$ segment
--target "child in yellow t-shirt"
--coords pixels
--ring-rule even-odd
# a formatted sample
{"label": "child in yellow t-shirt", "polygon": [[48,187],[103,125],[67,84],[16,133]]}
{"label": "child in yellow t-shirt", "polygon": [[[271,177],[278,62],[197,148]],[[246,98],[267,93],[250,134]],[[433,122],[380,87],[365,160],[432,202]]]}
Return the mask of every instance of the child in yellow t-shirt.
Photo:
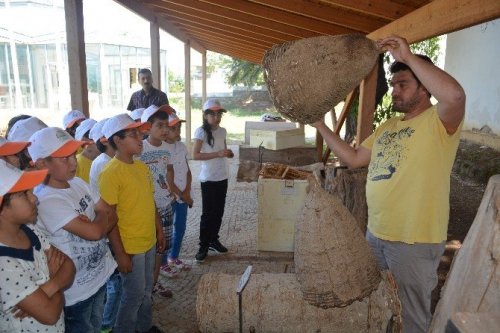
{"label": "child in yellow t-shirt", "polygon": [[118,220],[117,225],[108,236],[113,248],[122,280],[122,296],[115,324],[113,331],[121,332],[125,331],[130,332],[136,331],[145,332],[153,328],[152,323],[152,300],[151,296],[153,288],[155,257],[157,250],[163,253],[165,246],[165,241],[153,197],[154,189],[149,169],[143,162],[134,159],[134,155],[139,155],[142,151],[143,144],[141,131],[148,128],[147,124],[135,122],[126,114],[120,114],[109,119],[104,125],[102,129],[104,136],[116,152],[115,157],[109,161],[99,177],[99,189],[102,199],[109,205],[113,216]]}
{"label": "child in yellow t-shirt", "polygon": [[87,184],[90,184],[90,171],[92,162],[100,153],[96,145],[90,138],[90,131],[97,122],[93,119],[86,119],[80,123],[76,130],[75,139],[83,141],[87,143],[86,147],[80,152],[76,155],[77,161],[76,177],[83,179]]}

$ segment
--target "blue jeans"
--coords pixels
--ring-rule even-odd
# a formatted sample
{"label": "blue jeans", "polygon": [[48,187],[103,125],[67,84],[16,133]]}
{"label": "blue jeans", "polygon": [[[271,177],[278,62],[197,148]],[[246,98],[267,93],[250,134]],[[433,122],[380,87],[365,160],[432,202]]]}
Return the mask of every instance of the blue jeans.
{"label": "blue jeans", "polygon": [[188,209],[188,205],[185,203],[173,202],[172,206],[174,214],[174,223],[173,240],[171,249],[169,255],[170,258],[177,259],[179,255],[182,243],[186,228],[187,215]]}
{"label": "blue jeans", "polygon": [[67,333],[100,333],[101,328],[102,316],[106,287],[104,284],[96,293],[87,299],[70,306],[64,307],[65,331]]}
{"label": "blue jeans", "polygon": [[116,320],[113,330],[114,333],[132,333],[136,331],[145,332],[149,330],[152,326],[152,300],[153,278],[155,262],[156,246],[154,246],[145,253],[132,255],[132,271],[128,273],[120,273],[122,284],[122,292]]}
{"label": "blue jeans", "polygon": [[122,291],[120,274],[116,270],[108,281],[106,285],[106,301],[104,306],[104,310],[102,324],[102,329],[109,329],[114,327],[116,319]]}

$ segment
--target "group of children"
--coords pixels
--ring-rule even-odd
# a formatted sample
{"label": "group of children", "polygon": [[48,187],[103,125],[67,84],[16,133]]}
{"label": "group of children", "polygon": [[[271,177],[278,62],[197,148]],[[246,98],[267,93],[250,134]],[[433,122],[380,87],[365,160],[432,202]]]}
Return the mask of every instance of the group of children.
{"label": "group of children", "polygon": [[[187,162],[188,150],[180,140],[181,121],[169,105],[153,106],[134,111],[130,114],[120,114],[98,122],[87,118],[79,111],[73,110],[64,117],[64,128],[48,127],[36,117],[20,116],[10,121],[6,139],[0,138],[0,268],[0,332],[99,332],[103,330],[117,332],[162,332],[152,324],[152,293],[171,298],[172,292],[158,282],[159,274],[174,278],[181,270],[191,269],[178,257],[185,232],[188,208],[193,206],[191,191],[192,176]],[[218,239],[227,188],[227,168],[224,158],[234,156],[225,143],[226,130],[219,126],[223,109],[217,100],[208,100],[204,106],[204,125],[196,130],[193,158],[202,160],[201,182],[203,211],[200,226],[200,248],[195,259],[203,261],[209,249],[220,252],[228,252]]]}

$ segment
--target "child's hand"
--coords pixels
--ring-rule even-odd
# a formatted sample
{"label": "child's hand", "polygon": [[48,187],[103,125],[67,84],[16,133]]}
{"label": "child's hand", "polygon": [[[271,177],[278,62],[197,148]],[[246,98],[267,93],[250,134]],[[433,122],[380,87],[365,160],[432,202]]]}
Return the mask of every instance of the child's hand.
{"label": "child's hand", "polygon": [[161,230],[157,230],[157,252],[160,253],[164,253],[166,246],[166,241],[164,235],[163,230],[159,229]]}
{"label": "child's hand", "polygon": [[14,318],[18,319],[22,319],[21,320],[29,316],[29,314],[20,309],[16,307],[13,307],[13,309],[11,311],[14,317]]}
{"label": "child's hand", "polygon": [[189,208],[192,208],[193,204],[193,202],[194,202],[189,193],[188,193],[183,201],[187,204]]}
{"label": "child's hand", "polygon": [[92,222],[88,216],[82,214],[78,216],[78,219],[82,220],[82,222],[87,222],[91,223]]}
{"label": "child's hand", "polygon": [[115,258],[117,262],[118,267],[117,267],[119,272],[124,273],[128,273],[132,271],[132,260],[130,255],[126,253],[124,253],[120,255],[115,255]]}
{"label": "child's hand", "polygon": [[226,149],[226,157],[231,158],[235,157],[234,156],[234,154],[231,149]]}
{"label": "child's hand", "polygon": [[52,277],[56,274],[64,262],[65,258],[65,255],[59,250],[53,246],[51,245],[49,249],[45,250],[45,253],[47,257],[47,263],[49,272],[49,276]]}

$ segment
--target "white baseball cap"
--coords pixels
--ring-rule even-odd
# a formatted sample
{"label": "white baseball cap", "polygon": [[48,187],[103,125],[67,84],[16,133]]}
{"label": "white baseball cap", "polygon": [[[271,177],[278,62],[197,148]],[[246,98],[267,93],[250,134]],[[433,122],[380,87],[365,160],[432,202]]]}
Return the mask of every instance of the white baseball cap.
{"label": "white baseball cap", "polygon": [[47,125],[37,117],[32,117],[17,121],[12,127],[9,132],[6,138],[10,141],[28,141],[32,134],[39,130],[47,127]]}
{"label": "white baseball cap", "polygon": [[18,141],[9,141],[2,137],[0,137],[0,156],[5,156],[14,155],[20,152],[31,144],[27,141],[20,142]]}
{"label": "white baseball cap", "polygon": [[55,127],[48,127],[34,133],[30,138],[31,145],[28,147],[28,151],[33,161],[35,162],[39,159],[49,157],[65,157],[74,153],[85,144],[85,142],[76,140],[63,129]]}
{"label": "white baseball cap", "polygon": [[134,110],[129,114],[134,121],[141,120],[142,115],[146,109],[144,108],[139,108]]}
{"label": "white baseball cap", "polygon": [[106,119],[101,120],[94,125],[90,131],[89,136],[92,141],[96,142],[100,140],[104,135],[102,131],[102,129],[104,125],[109,118],[104,118]]}
{"label": "white baseball cap", "polygon": [[86,119],[87,117],[79,110],[71,110],[64,116],[63,121],[63,127],[66,129],[72,127],[75,123],[76,121]]}
{"label": "white baseball cap", "polygon": [[171,113],[173,114],[169,114],[168,121],[168,126],[171,127],[175,126],[177,123],[181,122],[185,122],[185,120],[181,120],[176,114],[177,113]]}
{"label": "white baseball cap", "polygon": [[144,123],[148,121],[151,116],[158,112],[165,112],[169,115],[176,112],[175,111],[172,107],[166,104],[159,107],[154,105],[152,105],[144,110],[144,111],[141,117],[141,121]]}
{"label": "white baseball cap", "polygon": [[216,111],[226,112],[227,111],[223,108],[222,107],[220,102],[218,99],[210,98],[212,99],[208,99],[203,105],[203,111],[209,110]]}
{"label": "white baseball cap", "polygon": [[75,134],[75,139],[80,140],[82,140],[85,134],[86,133],[92,129],[92,128],[97,122],[96,120],[92,119],[88,118],[90,119],[86,119],[80,123],[80,124],[77,128]]}
{"label": "white baseball cap", "polygon": [[122,130],[129,129],[137,128],[140,130],[146,130],[150,128],[149,123],[135,122],[128,114],[124,113],[112,117],[108,119],[102,128],[102,132],[105,138],[108,139],[116,133]]}
{"label": "white baseball cap", "polygon": [[3,200],[3,196],[8,193],[13,193],[27,190],[32,188],[41,183],[45,178],[49,170],[23,171],[9,164],[2,160],[0,160],[0,173],[2,180],[0,183],[0,205]]}

